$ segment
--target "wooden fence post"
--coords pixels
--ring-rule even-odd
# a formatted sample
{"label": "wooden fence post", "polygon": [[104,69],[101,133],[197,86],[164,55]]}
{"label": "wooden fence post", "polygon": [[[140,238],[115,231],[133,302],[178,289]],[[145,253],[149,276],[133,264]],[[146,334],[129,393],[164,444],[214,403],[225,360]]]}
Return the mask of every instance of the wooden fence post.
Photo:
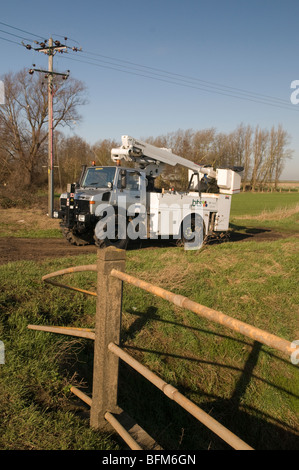
{"label": "wooden fence post", "polygon": [[95,325],[94,358],[93,385],[92,400],[90,418],[90,426],[96,429],[104,427],[107,423],[104,416],[107,411],[112,413],[119,411],[117,404],[118,386],[118,368],[119,358],[108,350],[108,344],[112,342],[119,344],[120,339],[122,296],[122,281],[110,276],[110,272],[114,268],[120,271],[124,271],[125,267],[126,251],[112,247],[102,249],[98,249],[97,299]]}

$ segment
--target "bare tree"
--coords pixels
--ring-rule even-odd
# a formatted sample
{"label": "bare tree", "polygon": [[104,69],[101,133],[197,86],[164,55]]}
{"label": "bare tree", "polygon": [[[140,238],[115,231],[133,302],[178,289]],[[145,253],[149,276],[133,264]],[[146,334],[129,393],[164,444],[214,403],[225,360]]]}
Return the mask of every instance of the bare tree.
{"label": "bare tree", "polygon": [[279,125],[276,131],[276,150],[274,158],[274,174],[273,176],[275,189],[277,189],[278,182],[285,165],[286,160],[292,158],[293,151],[288,147],[290,141],[290,137],[288,133],[283,129],[281,125]]}
{"label": "bare tree", "polygon": [[213,161],[209,162],[215,167],[224,167],[230,164],[231,162],[230,154],[231,150],[230,141],[228,136],[224,133],[217,133],[214,140],[213,147],[213,153],[214,157]]}
{"label": "bare tree", "polygon": [[[48,94],[47,85],[42,75],[30,76],[25,69],[15,74],[8,74],[4,76],[6,99],[6,104],[0,108],[0,148],[1,154],[10,167],[11,172],[19,184],[28,186],[33,184],[46,161],[48,126]],[[70,126],[81,118],[78,113],[78,106],[85,102],[84,95],[85,87],[81,82],[71,78],[65,81],[59,76],[55,76],[53,83],[54,87],[53,110],[53,128],[60,126]]]}
{"label": "bare tree", "polygon": [[82,168],[83,164],[90,165],[95,158],[90,146],[85,140],[78,136],[65,137],[60,133],[57,140],[56,138],[56,159],[59,169],[59,178],[60,186],[65,189],[67,183],[72,183],[78,181]]}
{"label": "bare tree", "polygon": [[257,126],[255,130],[254,138],[253,143],[253,166],[252,171],[251,182],[252,190],[254,191],[257,185],[260,180],[261,174],[261,169],[263,165],[267,150],[267,147],[269,139],[269,135],[268,131],[261,129]]}
{"label": "bare tree", "polygon": [[93,154],[93,160],[99,165],[112,165],[113,163],[111,159],[111,149],[119,146],[120,144],[115,141],[109,139],[105,139],[95,143],[91,148],[91,150]]}
{"label": "bare tree", "polygon": [[244,169],[243,174],[243,191],[245,190],[246,184],[248,181],[250,172],[251,164],[252,142],[252,128],[248,125],[245,131],[243,145],[244,143],[243,155],[243,159],[241,165],[243,165]]}
{"label": "bare tree", "polygon": [[216,134],[216,128],[211,128],[209,129],[200,130],[194,133],[192,145],[193,144],[194,149],[193,152],[194,152],[195,162],[200,164],[204,163],[205,164],[210,164],[214,161],[215,157],[214,152],[214,145]]}

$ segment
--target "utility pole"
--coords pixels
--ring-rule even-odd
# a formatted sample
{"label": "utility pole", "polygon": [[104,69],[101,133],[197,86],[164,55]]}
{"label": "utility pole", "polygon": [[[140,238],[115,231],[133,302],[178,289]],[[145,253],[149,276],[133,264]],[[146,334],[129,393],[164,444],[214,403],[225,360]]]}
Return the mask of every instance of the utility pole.
{"label": "utility pole", "polygon": [[48,189],[49,187],[48,196],[48,216],[52,218],[53,217],[54,203],[54,188],[53,157],[53,48],[53,42],[52,38],[49,39],[48,60],[48,72],[49,70],[48,79],[48,117],[49,115],[48,124]]}
{"label": "utility pole", "polygon": [[[53,72],[53,57],[56,52],[66,52],[67,46],[57,41],[55,41],[53,46],[53,39],[49,38],[47,46],[47,41],[37,43],[40,47],[33,49],[37,51],[45,53],[48,57],[48,70],[44,70],[33,68],[28,71],[32,75],[35,71],[45,73],[45,76],[48,80],[48,216],[53,218],[54,200],[54,151],[53,120],[53,94],[54,96],[53,79],[53,75],[60,75],[63,79],[67,79],[69,75],[69,70],[65,73]],[[33,48],[29,45],[24,45],[28,50]],[[72,48],[73,50],[77,50],[76,48]]]}

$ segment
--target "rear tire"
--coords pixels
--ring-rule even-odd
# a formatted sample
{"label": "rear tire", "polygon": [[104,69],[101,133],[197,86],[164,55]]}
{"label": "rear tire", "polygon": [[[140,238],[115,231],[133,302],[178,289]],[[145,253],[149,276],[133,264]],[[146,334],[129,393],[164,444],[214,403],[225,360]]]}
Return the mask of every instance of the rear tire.
{"label": "rear tire", "polygon": [[205,225],[203,221],[202,220],[197,223],[196,222],[196,217],[200,217],[201,220],[203,218],[202,217],[196,214],[195,214],[183,220],[181,227],[181,235],[182,233],[181,239],[178,244],[180,246],[184,246],[189,243],[193,244],[192,243],[196,240],[195,239],[197,233],[197,236],[202,237],[202,242],[204,243],[206,236]]}

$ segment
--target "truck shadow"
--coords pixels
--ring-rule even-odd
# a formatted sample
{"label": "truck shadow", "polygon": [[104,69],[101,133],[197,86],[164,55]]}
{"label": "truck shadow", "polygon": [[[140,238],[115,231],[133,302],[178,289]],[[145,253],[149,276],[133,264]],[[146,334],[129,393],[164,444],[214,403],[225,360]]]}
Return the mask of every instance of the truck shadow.
{"label": "truck shadow", "polygon": [[[223,244],[221,243],[248,241],[250,240],[261,241],[273,240],[281,238],[282,234],[275,232],[267,228],[261,228],[249,227],[232,224],[230,224],[230,230],[226,233],[217,235],[209,236],[204,243],[204,245]],[[160,239],[131,240],[130,239],[127,250],[131,251],[140,249],[151,248],[176,248],[182,245],[179,240],[170,238],[168,239]]]}
{"label": "truck shadow", "polygon": [[174,240],[170,238],[171,239],[160,239],[132,240],[129,241],[127,250],[132,251],[141,249],[152,248],[152,249],[157,248],[177,248],[178,246],[178,240]]}
{"label": "truck shadow", "polygon": [[267,239],[271,238],[271,233],[274,237],[272,229],[260,228],[241,226],[240,225],[230,224],[230,230],[228,234],[228,240],[226,241],[234,242],[251,239]]}

